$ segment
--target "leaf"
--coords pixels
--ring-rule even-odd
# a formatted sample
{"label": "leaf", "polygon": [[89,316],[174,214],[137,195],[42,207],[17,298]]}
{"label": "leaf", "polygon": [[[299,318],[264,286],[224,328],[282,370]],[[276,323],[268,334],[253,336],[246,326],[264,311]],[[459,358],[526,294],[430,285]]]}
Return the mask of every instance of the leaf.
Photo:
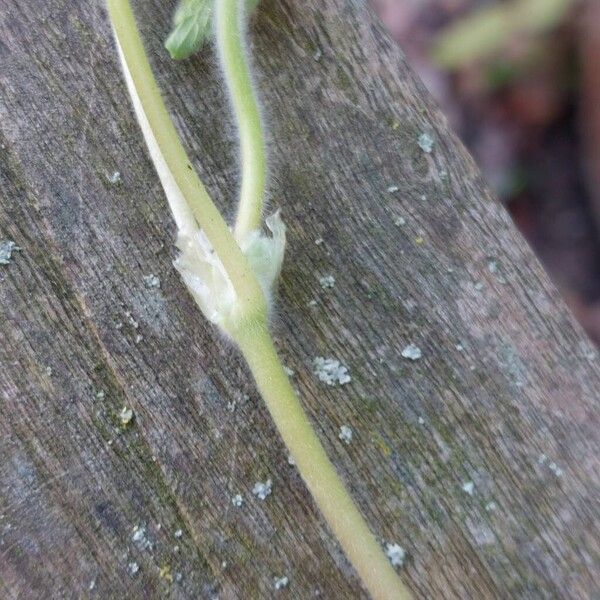
{"label": "leaf", "polygon": [[[198,229],[191,232],[180,231],[176,242],[181,253],[174,263],[188,289],[206,318],[227,332],[236,308],[237,297],[230,279],[221,261],[210,244],[202,230]],[[266,219],[266,224],[272,235],[269,237],[257,230],[248,233],[240,242],[240,247],[260,285],[269,305],[283,262],[286,241],[285,228],[278,211]]]}
{"label": "leaf", "polygon": [[513,0],[482,8],[442,31],[438,38],[433,51],[433,58],[438,65],[452,69],[459,68],[471,62],[488,56],[504,47],[510,39],[518,35],[537,34],[556,26],[564,17],[574,0]]}
{"label": "leaf", "polygon": [[173,59],[180,60],[185,59],[199,50],[211,33],[212,25],[212,15],[214,0],[182,0],[174,13],[173,22],[173,28],[166,41],[165,46]]}
{"label": "leaf", "polygon": [[[212,35],[213,26],[214,0],[181,0],[173,16],[173,27],[165,42],[165,46],[174,60],[182,60],[197,52]],[[247,13],[251,14],[258,4],[259,0],[245,0]]]}

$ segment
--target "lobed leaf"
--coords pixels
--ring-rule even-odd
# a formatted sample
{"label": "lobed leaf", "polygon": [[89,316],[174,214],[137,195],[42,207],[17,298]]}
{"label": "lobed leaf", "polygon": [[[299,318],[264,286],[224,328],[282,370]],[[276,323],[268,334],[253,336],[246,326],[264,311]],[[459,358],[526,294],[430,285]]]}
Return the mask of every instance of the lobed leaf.
{"label": "lobed leaf", "polygon": [[[181,0],[174,14],[172,29],[164,44],[172,59],[181,60],[187,58],[198,51],[212,35],[213,26],[214,0]],[[247,11],[249,15],[258,5],[259,0],[245,0]]]}

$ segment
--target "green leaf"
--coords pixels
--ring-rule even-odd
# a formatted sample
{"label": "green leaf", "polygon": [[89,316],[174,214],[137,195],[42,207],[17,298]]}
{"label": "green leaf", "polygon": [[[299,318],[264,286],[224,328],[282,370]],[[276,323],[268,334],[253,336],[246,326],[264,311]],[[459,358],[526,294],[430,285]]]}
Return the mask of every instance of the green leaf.
{"label": "green leaf", "polygon": [[[214,0],[181,0],[173,16],[173,27],[165,42],[165,46],[174,60],[181,60],[187,58],[198,51],[212,35],[213,26]],[[247,13],[251,14],[258,4],[259,0],[245,0]]]}
{"label": "green leaf", "polygon": [[212,25],[212,13],[214,0],[182,0],[174,13],[172,30],[165,42],[165,46],[173,59],[180,60],[185,59],[200,49],[211,33]]}
{"label": "green leaf", "polygon": [[569,8],[574,4],[574,0],[512,0],[507,2],[495,3],[480,9],[442,31],[434,45],[433,58],[438,65],[452,69],[460,68],[474,61],[486,58],[503,49],[511,39],[520,36],[539,34],[557,25],[565,16]]}

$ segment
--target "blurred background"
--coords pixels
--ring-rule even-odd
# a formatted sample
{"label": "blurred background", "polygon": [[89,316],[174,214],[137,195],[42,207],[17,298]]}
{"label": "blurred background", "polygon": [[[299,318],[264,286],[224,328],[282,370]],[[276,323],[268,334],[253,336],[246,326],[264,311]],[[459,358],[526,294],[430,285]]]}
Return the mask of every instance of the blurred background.
{"label": "blurred background", "polygon": [[372,0],[382,19],[475,158],[490,183],[537,254],[589,335],[600,345],[600,0]]}

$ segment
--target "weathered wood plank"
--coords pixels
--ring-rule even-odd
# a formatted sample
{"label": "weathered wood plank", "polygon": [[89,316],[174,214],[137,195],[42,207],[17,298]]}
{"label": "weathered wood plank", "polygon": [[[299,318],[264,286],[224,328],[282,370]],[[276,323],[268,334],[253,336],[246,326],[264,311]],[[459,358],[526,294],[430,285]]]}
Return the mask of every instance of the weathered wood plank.
{"label": "weathered wood plank", "polygon": [[[91,589],[125,589],[140,595],[167,587],[156,574],[166,563],[189,573],[190,581],[184,585],[188,595],[212,585],[213,575],[196,549],[175,497],[166,485],[149,448],[137,428],[121,428],[117,414],[126,400],[126,391],[115,377],[93,330],[88,324],[78,294],[64,276],[66,267],[57,254],[35,202],[18,184],[22,175],[4,170],[5,162],[0,173],[0,192],[4,201],[0,229],[20,241],[24,250],[2,274],[0,301],[3,308],[1,360],[2,368],[1,386],[0,513],[2,581],[11,592],[7,597],[84,597]],[[132,541],[135,526],[147,527],[146,539],[154,546],[150,552],[144,540]],[[135,564],[145,571],[145,577],[132,579],[129,574]],[[186,538],[174,539],[176,529],[186,530]],[[172,558],[174,545],[182,549]]]}
{"label": "weathered wood plank", "polygon": [[[272,198],[289,224],[289,249],[275,324],[279,345],[323,441],[377,535],[409,550],[403,576],[421,597],[585,598],[597,593],[598,527],[598,359],[502,209],[491,199],[474,166],[367,7],[358,2],[263,2],[253,32],[259,83],[271,129]],[[101,3],[30,0],[25,4],[7,0],[0,23],[0,126],[4,140],[0,237],[14,239],[23,249],[0,273],[1,335],[0,580],[14,597],[271,597],[274,576],[289,576],[289,597],[362,597],[360,586],[308,497],[236,353],[207,326],[172,269],[174,227],[129,106]],[[221,206],[232,214],[236,178],[234,134],[210,54],[175,66],[160,48],[172,7],[155,0],[137,6],[158,77],[197,167]],[[333,356],[348,365],[353,382],[337,389],[322,385],[310,371],[314,356]],[[274,481],[273,493],[264,503],[251,496],[252,485],[269,477]],[[135,420],[123,429],[117,415],[123,404],[134,408]],[[134,525],[145,525],[153,547],[132,540]],[[399,355],[411,341],[424,351],[414,363]],[[354,428],[354,440],[347,446],[337,438],[342,423]],[[435,139],[432,153],[425,153],[416,141],[425,132]],[[333,274],[334,289],[322,290],[318,277]],[[159,275],[161,288],[147,288],[144,275]],[[240,509],[230,503],[237,492],[246,498]],[[130,561],[141,567],[134,577],[127,572]],[[108,181],[114,171],[121,172],[121,183]]]}

